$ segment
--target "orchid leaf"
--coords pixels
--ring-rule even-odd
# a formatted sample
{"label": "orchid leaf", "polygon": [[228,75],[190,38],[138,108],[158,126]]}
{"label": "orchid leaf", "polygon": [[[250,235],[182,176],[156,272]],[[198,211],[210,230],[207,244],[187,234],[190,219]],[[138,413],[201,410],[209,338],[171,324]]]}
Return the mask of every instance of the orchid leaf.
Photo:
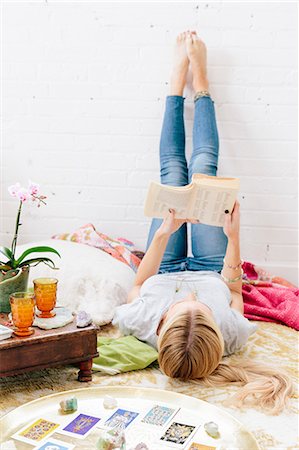
{"label": "orchid leaf", "polygon": [[13,257],[12,251],[9,248],[5,247],[0,247],[0,253],[1,253],[5,256],[10,259]]}
{"label": "orchid leaf", "polygon": [[23,252],[23,253],[16,261],[16,267],[19,267],[21,262],[23,261],[25,257],[31,253],[44,252],[51,252],[57,254],[60,258],[60,255],[57,250],[53,249],[52,247],[44,246],[36,246],[38,247],[34,247],[30,248]]}
{"label": "orchid leaf", "polygon": [[24,261],[18,265],[20,266],[18,267],[22,267],[26,265],[33,266],[35,266],[41,263],[42,262],[44,263],[53,269],[59,270],[57,269],[59,268],[55,267],[55,263],[49,258],[41,257],[39,258],[35,258]]}

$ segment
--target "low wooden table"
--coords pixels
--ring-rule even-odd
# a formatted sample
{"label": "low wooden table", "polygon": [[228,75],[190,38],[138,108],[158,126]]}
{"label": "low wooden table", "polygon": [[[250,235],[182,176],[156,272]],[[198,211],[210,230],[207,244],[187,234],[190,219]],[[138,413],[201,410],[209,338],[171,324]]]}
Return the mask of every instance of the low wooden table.
{"label": "low wooden table", "polygon": [[[13,334],[11,338],[0,341],[0,377],[16,375],[29,371],[69,364],[79,364],[78,381],[85,382],[92,380],[92,359],[98,355],[97,348],[97,329],[92,325],[85,328],[77,328],[74,320],[73,322],[63,327],[50,330],[44,330],[34,327],[35,333],[27,337],[18,337]],[[0,324],[7,326],[8,319],[8,315],[0,313]]]}

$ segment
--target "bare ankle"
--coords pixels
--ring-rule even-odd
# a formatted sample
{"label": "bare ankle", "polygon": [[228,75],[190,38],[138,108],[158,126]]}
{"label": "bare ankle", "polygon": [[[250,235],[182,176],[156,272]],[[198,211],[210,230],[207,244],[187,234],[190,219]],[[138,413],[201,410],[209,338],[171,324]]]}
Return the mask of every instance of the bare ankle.
{"label": "bare ankle", "polygon": [[170,95],[174,95],[183,96],[184,89],[185,87],[186,81],[184,77],[179,77],[175,76],[171,79],[170,86]]}
{"label": "bare ankle", "polygon": [[209,89],[209,83],[207,78],[202,76],[198,76],[193,78],[193,88],[195,92],[202,91],[208,91]]}

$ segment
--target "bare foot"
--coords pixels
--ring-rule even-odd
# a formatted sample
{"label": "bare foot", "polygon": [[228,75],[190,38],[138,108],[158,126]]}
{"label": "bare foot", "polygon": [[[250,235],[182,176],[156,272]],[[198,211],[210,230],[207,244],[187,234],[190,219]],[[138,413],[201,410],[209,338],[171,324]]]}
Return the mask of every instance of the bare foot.
{"label": "bare foot", "polygon": [[196,92],[203,90],[209,90],[209,85],[207,75],[207,52],[206,47],[203,41],[199,39],[196,32],[193,31],[186,34],[186,46],[187,54],[189,58],[191,66],[193,77],[193,87]]}
{"label": "bare foot", "polygon": [[176,40],[174,52],[174,61],[172,73],[171,77],[170,90],[170,95],[177,95],[182,96],[186,82],[189,64],[189,59],[187,54],[185,40],[186,42],[186,32],[179,34]]}

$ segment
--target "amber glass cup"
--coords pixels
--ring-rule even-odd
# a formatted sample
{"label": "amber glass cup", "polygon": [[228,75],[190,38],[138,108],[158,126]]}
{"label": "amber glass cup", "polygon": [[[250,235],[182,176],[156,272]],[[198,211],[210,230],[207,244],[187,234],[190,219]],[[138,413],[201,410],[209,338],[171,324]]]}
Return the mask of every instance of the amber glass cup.
{"label": "amber glass cup", "polygon": [[10,301],[12,316],[12,320],[15,327],[14,334],[21,337],[28,336],[34,333],[34,331],[31,327],[33,323],[34,319],[35,306],[34,295],[33,293],[25,292],[17,292],[10,295]]}
{"label": "amber glass cup", "polygon": [[37,317],[44,318],[49,318],[53,317],[57,314],[52,311],[56,304],[57,290],[57,286],[58,280],[54,278],[40,278],[33,280],[36,305],[40,313],[37,314]]}

